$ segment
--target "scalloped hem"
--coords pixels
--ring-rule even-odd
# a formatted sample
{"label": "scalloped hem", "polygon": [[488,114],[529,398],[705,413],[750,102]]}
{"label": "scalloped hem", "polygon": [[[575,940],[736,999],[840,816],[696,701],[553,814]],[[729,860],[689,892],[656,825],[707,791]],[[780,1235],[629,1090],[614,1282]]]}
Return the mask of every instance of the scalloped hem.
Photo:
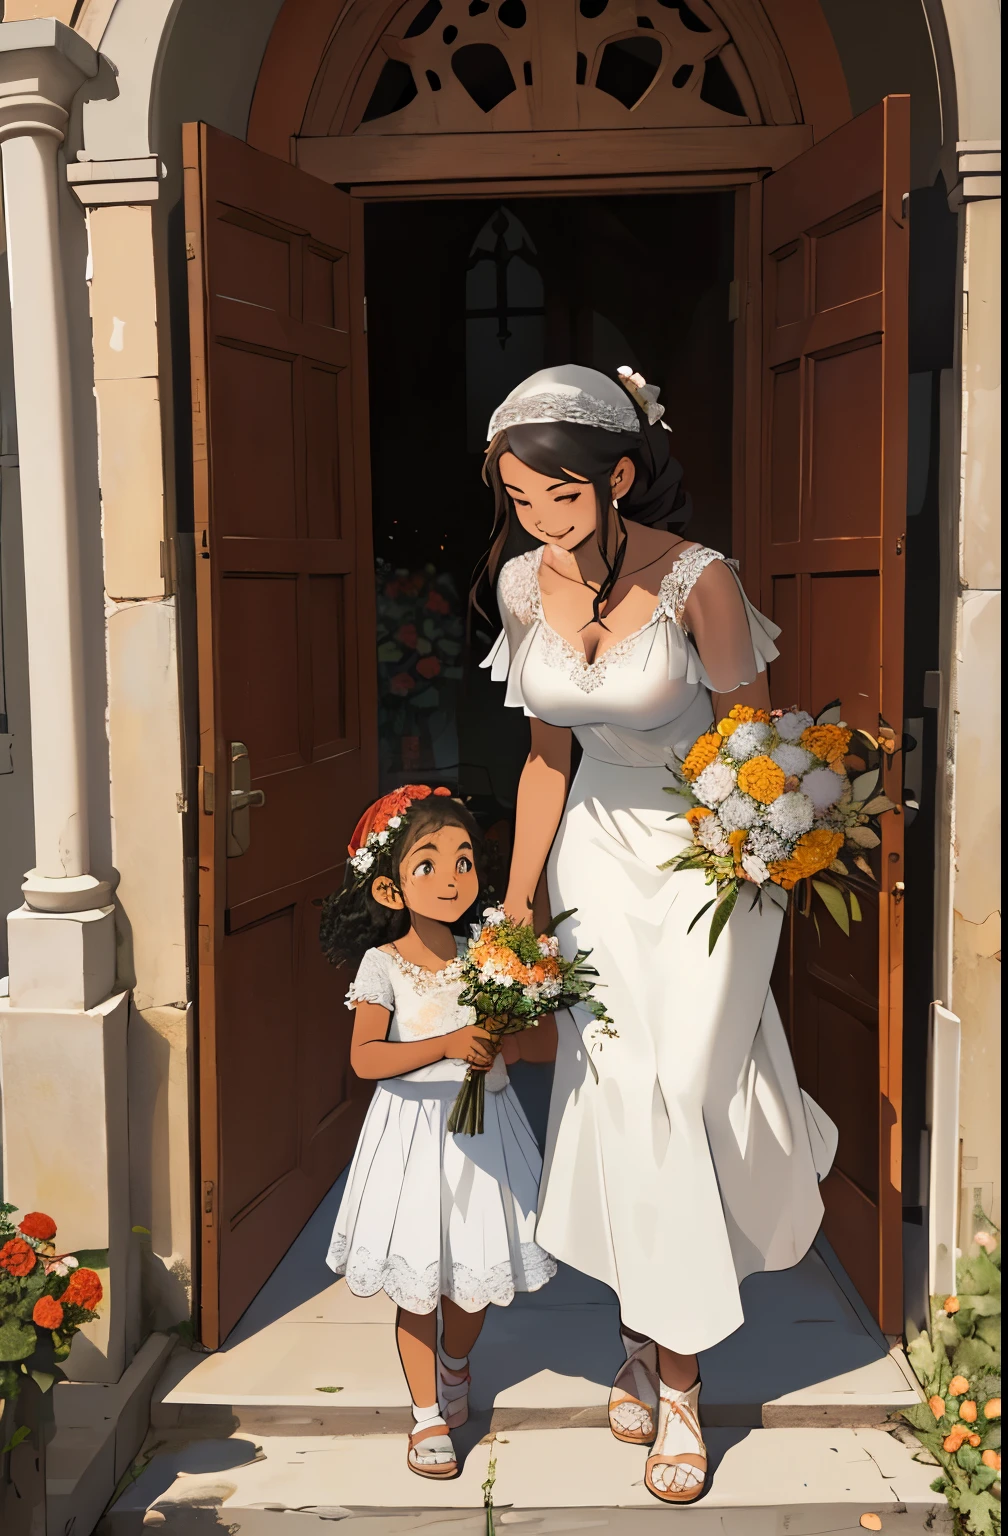
{"label": "scalloped hem", "polygon": [[520,1274],[516,1275],[513,1259],[504,1260],[480,1273],[461,1263],[453,1263],[450,1276],[441,1275],[441,1264],[435,1263],[422,1270],[413,1269],[399,1254],[378,1259],[362,1246],[348,1252],[346,1237],[334,1237],[327,1263],[338,1274],[344,1274],[348,1288],[356,1297],[367,1298],[383,1290],[396,1305],[413,1314],[427,1314],[436,1310],[440,1297],[445,1296],[466,1312],[479,1312],[489,1305],[508,1306],[517,1293],[532,1293],[543,1287],[557,1272],[557,1261],[535,1243],[521,1243],[519,1251]]}

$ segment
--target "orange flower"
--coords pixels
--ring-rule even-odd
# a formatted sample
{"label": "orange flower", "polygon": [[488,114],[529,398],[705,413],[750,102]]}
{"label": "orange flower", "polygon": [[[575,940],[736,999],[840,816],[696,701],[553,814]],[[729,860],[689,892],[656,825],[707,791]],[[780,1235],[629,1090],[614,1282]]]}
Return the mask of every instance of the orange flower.
{"label": "orange flower", "polygon": [[786,890],[790,890],[799,880],[813,876],[831,864],[843,844],[843,835],[823,829],[816,829],[802,836],[789,859],[775,862],[769,866],[771,877]]}
{"label": "orange flower", "polygon": [[975,1401],[971,1400],[967,1400],[959,1406],[959,1418],[968,1423],[974,1423],[977,1418],[977,1406]]}
{"label": "orange flower", "polygon": [[748,723],[753,722],[770,723],[770,716],[768,712],[747,705],[739,704],[732,707],[727,718],[737,723]]}
{"label": "orange flower", "polygon": [[58,1300],[45,1294],[35,1304],[32,1315],[33,1322],[40,1328],[52,1331],[60,1327],[64,1318],[64,1309]]}
{"label": "orange flower", "polygon": [[93,1270],[86,1268],[77,1268],[71,1272],[66,1290],[59,1299],[64,1306],[76,1305],[92,1312],[102,1299],[103,1291],[99,1277]]}
{"label": "orange flower", "polygon": [[48,1242],[54,1238],[57,1228],[55,1221],[49,1216],[40,1212],[28,1212],[18,1226],[18,1230],[23,1233],[26,1237]]}
{"label": "orange flower", "polygon": [[37,1257],[34,1249],[22,1239],[16,1238],[7,1241],[0,1249],[0,1265],[16,1278],[22,1278],[30,1275],[36,1265]]}
{"label": "orange flower", "polygon": [[730,833],[727,839],[731,847],[737,873],[741,871],[742,848],[746,840],[747,832],[744,828]]}
{"label": "orange flower", "polygon": [[984,1406],[984,1416],[989,1420],[997,1419],[1001,1417],[1001,1398],[998,1396],[987,1401]]}
{"label": "orange flower", "polygon": [[699,824],[704,818],[713,814],[711,810],[702,806],[698,806],[690,809],[685,815],[684,819],[686,819],[694,833]]}
{"label": "orange flower", "polygon": [[991,1449],[983,1451],[981,1459],[984,1465],[996,1471],[1000,1471],[1001,1465],[1001,1458],[999,1453]]}
{"label": "orange flower", "polygon": [[946,1407],[944,1398],[936,1394],[929,1399],[929,1406],[936,1420],[940,1420],[944,1416]]}
{"label": "orange flower", "polygon": [[823,760],[830,764],[841,762],[847,751],[853,733],[848,728],[838,725],[813,725],[801,733],[800,744]]}
{"label": "orange flower", "polygon": [[743,763],[738,772],[737,781],[739,789],[764,804],[768,804],[775,800],[784,792],[785,776],[782,770],[769,756],[758,755]]}
{"label": "orange flower", "polygon": [[943,1449],[950,1454],[955,1454],[968,1437],[968,1432],[964,1427],[956,1426],[945,1438],[943,1442]]}
{"label": "orange flower", "polygon": [[685,757],[683,764],[683,775],[689,780],[695,779],[716,757],[721,744],[721,736],[713,731],[699,737]]}
{"label": "orange flower", "polygon": [[943,1304],[943,1309],[948,1316],[958,1312],[960,1306],[958,1298],[953,1295],[949,1295],[945,1300]]}
{"label": "orange flower", "polygon": [[976,1448],[981,1444],[981,1436],[976,1433],[971,1433],[968,1437],[968,1442],[971,1447]]}
{"label": "orange flower", "polygon": [[951,1396],[961,1396],[969,1390],[969,1383],[967,1378],[960,1374],[954,1376],[949,1384],[948,1391]]}

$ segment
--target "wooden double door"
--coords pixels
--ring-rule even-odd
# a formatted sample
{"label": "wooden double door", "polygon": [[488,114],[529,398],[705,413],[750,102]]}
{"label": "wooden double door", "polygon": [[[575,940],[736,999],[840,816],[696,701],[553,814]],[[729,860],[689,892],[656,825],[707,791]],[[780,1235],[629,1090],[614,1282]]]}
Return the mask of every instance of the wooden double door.
{"label": "wooden double door", "polygon": [[[367,370],[360,201],[205,125],[188,125],[184,133],[192,370],[200,707],[199,1080],[201,1265],[200,1336],[211,1347],[223,1340],[351,1154],[369,1091],[349,1071],[350,1014],[341,1005],[346,982],[319,954],[317,899],[340,883],[347,837],[376,783],[375,616],[369,497]],[[840,695],[849,721],[878,734],[880,715],[900,739],[905,469],[908,100],[892,97],[768,177],[751,203],[762,224],[757,269],[738,274],[749,304],[757,304],[735,433],[752,504],[743,518],[759,552],[746,551],[750,587],[785,632],[771,681],[775,702],[815,708]],[[886,1331],[900,1331],[901,821],[889,816],[877,859],[879,884],[850,940],[797,919],[787,925],[775,980],[802,1083],[840,1126],[840,1152],[824,1191],[827,1235]],[[886,786],[898,802],[897,768],[886,757]]]}

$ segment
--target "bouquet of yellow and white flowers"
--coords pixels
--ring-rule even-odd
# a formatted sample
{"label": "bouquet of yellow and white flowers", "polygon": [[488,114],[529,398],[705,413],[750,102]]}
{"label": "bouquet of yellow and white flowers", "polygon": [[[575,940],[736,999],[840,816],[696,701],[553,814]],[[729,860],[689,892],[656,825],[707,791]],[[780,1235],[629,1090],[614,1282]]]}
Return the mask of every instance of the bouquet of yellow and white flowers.
{"label": "bouquet of yellow and white flowers", "polygon": [[845,933],[862,916],[850,870],[841,852],[870,880],[876,878],[864,853],[880,844],[874,818],[895,806],[879,789],[879,769],[868,770],[851,781],[845,760],[854,741],[871,750],[879,746],[866,732],[850,730],[841,719],[838,701],[815,717],[796,708],[769,713],[739,704],[711,731],[699,737],[682,760],[672,765],[676,783],[666,791],[692,802],[684,815],[693,830],[693,844],[660,867],[678,870],[700,869],[717,893],[699,910],[690,927],[713,906],[709,943],[711,952],[745,886],[752,886],[754,905],[765,895],[786,907],[787,893],[805,881]]}
{"label": "bouquet of yellow and white flowers", "polygon": [[[592,995],[598,972],[586,964],[590,951],[579,950],[572,961],[562,959],[554,929],[573,912],[561,913],[540,936],[530,924],[516,923],[500,907],[485,910],[482,925],[474,925],[467,952],[460,960],[463,985],[459,998],[460,1005],[474,1008],[476,1021],[498,1046],[503,1037],[535,1026],[541,1017],[560,1007],[580,1005],[593,1014],[603,1035],[616,1036],[603,1004]],[[447,1122],[450,1133],[482,1134],[485,1091],[485,1072],[468,1070]]]}

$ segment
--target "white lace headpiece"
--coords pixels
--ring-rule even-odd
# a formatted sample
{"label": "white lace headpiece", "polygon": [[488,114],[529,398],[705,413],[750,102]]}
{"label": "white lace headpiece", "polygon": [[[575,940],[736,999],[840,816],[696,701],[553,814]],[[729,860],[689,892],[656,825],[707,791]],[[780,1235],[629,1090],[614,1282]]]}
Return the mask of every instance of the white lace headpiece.
{"label": "white lace headpiece", "polygon": [[659,420],[665,409],[657,403],[658,387],[644,383],[628,366],[620,369],[621,383],[596,370],[577,365],[563,365],[538,371],[518,385],[492,414],[488,429],[488,442],[500,431],[520,425],[561,422],[590,426],[613,432],[640,432],[640,423],[633,401],[637,400],[652,425]]}

